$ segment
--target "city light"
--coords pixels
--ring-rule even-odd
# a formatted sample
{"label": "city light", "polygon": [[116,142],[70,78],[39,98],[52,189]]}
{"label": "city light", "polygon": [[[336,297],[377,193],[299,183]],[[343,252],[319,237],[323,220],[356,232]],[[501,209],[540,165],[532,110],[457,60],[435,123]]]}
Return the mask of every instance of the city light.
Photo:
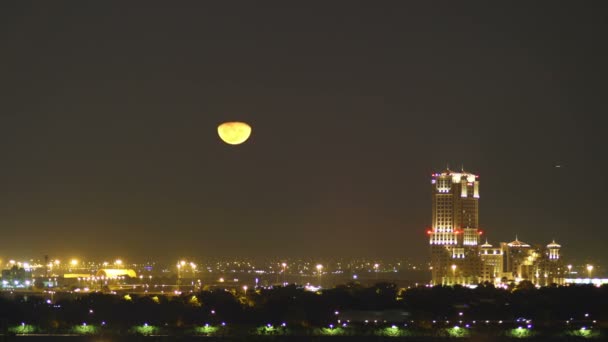
{"label": "city light", "polygon": [[607,113],[608,48],[603,48],[608,25],[601,1],[540,4],[524,2],[479,6],[399,1],[363,4],[301,1],[276,4],[179,2],[148,6],[123,2],[61,7],[47,0],[41,8],[23,0],[1,6],[0,99],[2,174],[0,269],[0,342],[68,339],[73,341],[240,340],[345,342],[351,340],[453,342],[529,339],[525,341],[608,339],[608,249],[602,248],[605,226],[603,118]]}
{"label": "city light", "polygon": [[285,285],[286,283],[285,279],[286,273],[287,264],[286,262],[282,262],[281,264],[282,270],[282,284]]}
{"label": "city light", "polygon": [[594,266],[592,265],[587,265],[586,270],[587,268],[589,278],[592,278],[592,272],[594,268]]}
{"label": "city light", "polygon": [[321,278],[322,274],[323,266],[322,264],[317,264],[316,267],[317,272],[318,276],[319,286],[321,286]]}

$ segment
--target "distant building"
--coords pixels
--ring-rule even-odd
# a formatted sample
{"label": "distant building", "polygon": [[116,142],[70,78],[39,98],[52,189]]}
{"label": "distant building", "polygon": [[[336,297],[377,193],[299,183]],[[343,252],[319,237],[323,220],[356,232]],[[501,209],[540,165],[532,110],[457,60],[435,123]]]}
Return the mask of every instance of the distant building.
{"label": "distant building", "polygon": [[434,173],[431,178],[432,190],[432,227],[428,230],[431,258],[432,284],[455,285],[453,284],[473,285],[483,282],[501,283],[513,281],[529,280],[538,285],[562,284],[565,271],[560,259],[560,245],[554,241],[546,246],[532,246],[517,239],[509,243],[502,242],[496,247],[487,242],[480,245],[480,237],[483,233],[479,226],[479,176],[465,171],[455,172],[448,169],[440,173]]}
{"label": "distant building", "polygon": [[31,272],[22,267],[15,266],[11,268],[6,270],[2,270],[2,288],[26,288],[32,286],[32,279]]}
{"label": "distant building", "polygon": [[482,270],[481,277],[480,281],[485,282],[494,282],[496,278],[501,276],[503,272],[504,264],[504,257],[503,248],[495,247],[490,244],[486,241],[486,242],[480,246],[480,256],[482,264]]}
{"label": "distant building", "polygon": [[99,269],[96,275],[98,277],[103,277],[111,279],[113,278],[122,277],[136,278],[137,276],[136,272],[134,270],[130,269]]}

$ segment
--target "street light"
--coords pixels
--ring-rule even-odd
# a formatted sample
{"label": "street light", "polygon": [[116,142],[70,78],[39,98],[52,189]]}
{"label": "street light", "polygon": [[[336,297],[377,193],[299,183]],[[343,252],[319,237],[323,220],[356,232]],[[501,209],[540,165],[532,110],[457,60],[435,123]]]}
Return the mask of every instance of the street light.
{"label": "street light", "polygon": [[283,276],[282,274],[283,282],[283,286],[285,286],[285,276],[287,264],[284,262],[280,265],[282,266],[282,270]]}
{"label": "street light", "polygon": [[567,265],[568,273],[569,274],[571,274],[572,265],[570,264]]}
{"label": "street light", "polygon": [[197,268],[197,265],[193,262],[188,262],[185,260],[181,260],[176,263],[177,270],[177,283],[178,289],[182,282],[182,276],[184,271],[186,271],[186,267],[188,266],[190,267],[193,274],[192,276],[194,277],[194,273]]}
{"label": "street light", "polygon": [[373,266],[375,274],[375,278],[377,279],[378,278],[378,274],[379,264],[377,263],[376,262]]}
{"label": "street light", "polygon": [[454,264],[452,264],[451,267],[453,275],[453,282],[455,282],[455,273],[457,266]]}
{"label": "street light", "polygon": [[323,265],[319,264],[317,264],[316,267],[318,275],[319,281],[319,286],[321,286],[321,277],[322,273]]}
{"label": "street light", "polygon": [[181,263],[177,263],[177,290],[179,290],[179,286],[181,285],[181,267],[182,267]]}
{"label": "street light", "polygon": [[592,270],[593,272],[594,266],[592,265],[587,265],[587,268],[586,266],[589,276],[590,280],[592,276]]}

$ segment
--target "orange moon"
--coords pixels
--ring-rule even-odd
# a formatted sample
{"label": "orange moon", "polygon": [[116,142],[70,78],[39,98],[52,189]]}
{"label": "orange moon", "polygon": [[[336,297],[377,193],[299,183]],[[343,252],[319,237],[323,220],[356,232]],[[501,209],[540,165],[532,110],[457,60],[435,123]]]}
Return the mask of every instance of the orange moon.
{"label": "orange moon", "polygon": [[243,143],[248,140],[251,134],[252,130],[251,126],[246,123],[242,122],[225,122],[218,126],[217,130],[220,138],[226,143],[232,145],[238,145]]}

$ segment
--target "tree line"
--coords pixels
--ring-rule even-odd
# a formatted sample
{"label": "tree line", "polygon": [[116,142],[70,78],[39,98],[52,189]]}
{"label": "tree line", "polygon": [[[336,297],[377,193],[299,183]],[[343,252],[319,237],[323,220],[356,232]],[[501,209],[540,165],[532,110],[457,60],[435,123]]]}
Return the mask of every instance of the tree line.
{"label": "tree line", "polygon": [[284,324],[303,327],[319,327],[335,324],[346,312],[379,312],[396,310],[408,313],[407,320],[400,322],[381,322],[388,324],[400,324],[406,322],[410,324],[427,325],[434,321],[493,321],[502,320],[512,322],[521,318],[534,321],[535,326],[548,326],[569,320],[605,322],[608,318],[608,286],[556,286],[537,288],[523,281],[517,287],[508,290],[495,288],[492,284],[482,284],[473,289],[458,286],[450,287],[419,287],[403,290],[390,283],[379,283],[368,288],[355,283],[346,284],[314,293],[293,285],[281,287],[250,289],[245,293],[235,290],[215,289],[172,296],[145,294],[107,294],[101,293],[75,294],[50,300],[48,296],[17,295],[0,297],[0,320],[4,326],[31,324],[46,330],[60,329],[75,325],[107,325],[126,329],[132,326],[143,325],[185,327],[204,324],[277,325]]}

